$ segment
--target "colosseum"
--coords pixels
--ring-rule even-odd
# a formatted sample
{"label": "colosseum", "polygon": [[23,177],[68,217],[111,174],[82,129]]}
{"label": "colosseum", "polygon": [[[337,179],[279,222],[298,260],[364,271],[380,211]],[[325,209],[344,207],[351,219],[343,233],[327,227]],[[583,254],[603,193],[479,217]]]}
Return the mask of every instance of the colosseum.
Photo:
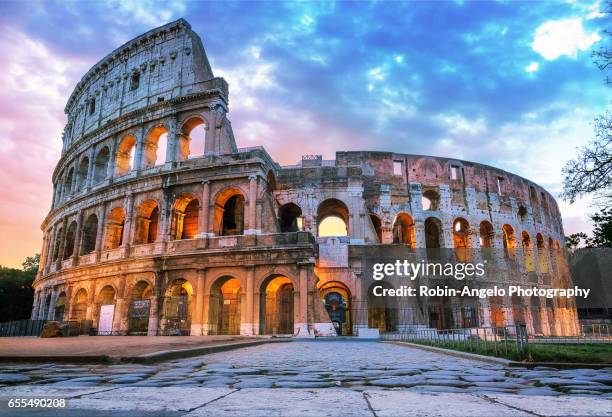
{"label": "colosseum", "polygon": [[387,152],[339,151],[333,160],[306,154],[295,165],[281,166],[260,146],[238,149],[229,118],[228,83],[214,76],[200,38],[182,18],[136,37],[102,59],[78,82],[65,107],[67,117],[60,160],[53,173],[53,204],[41,227],[44,235],[32,319],[79,322],[82,333],[144,335],[278,335],[298,337],[337,336],[375,337],[382,332],[408,331],[415,328],[455,328],[524,324],[531,335],[570,335],[579,332],[574,299],[509,296],[484,298],[414,297],[375,297],[368,274],[368,259],[396,254],[415,259],[488,260],[487,275],[469,282],[477,286],[516,283],[548,288],[572,286],[563,252],[564,236],[556,199],[535,183],[497,168],[462,160]]}

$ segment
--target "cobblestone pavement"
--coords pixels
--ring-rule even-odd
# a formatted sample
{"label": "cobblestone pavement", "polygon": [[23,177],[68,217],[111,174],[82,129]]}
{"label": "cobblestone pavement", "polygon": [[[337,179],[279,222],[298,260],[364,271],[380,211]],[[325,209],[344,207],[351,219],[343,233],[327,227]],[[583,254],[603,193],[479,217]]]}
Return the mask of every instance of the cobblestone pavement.
{"label": "cobblestone pavement", "polygon": [[559,370],[550,368],[514,369],[386,343],[347,341],[327,341],[295,342],[267,344],[231,351],[149,365],[126,364],[114,365],[21,364],[0,366],[0,397],[17,396],[57,396],[71,398],[70,409],[58,414],[48,410],[32,415],[80,415],[76,410],[108,411],[120,415],[139,415],[136,410],[150,416],[242,415],[246,416],[269,415],[334,415],[339,406],[344,415],[411,415],[503,416],[612,415],[612,369],[593,370],[589,369]]}

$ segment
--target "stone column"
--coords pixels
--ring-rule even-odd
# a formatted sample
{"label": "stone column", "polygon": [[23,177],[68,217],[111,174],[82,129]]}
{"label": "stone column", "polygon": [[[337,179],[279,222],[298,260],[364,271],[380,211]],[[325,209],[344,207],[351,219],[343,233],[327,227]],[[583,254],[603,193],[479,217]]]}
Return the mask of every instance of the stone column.
{"label": "stone column", "polygon": [[116,298],[114,310],[112,329],[113,332],[121,332],[126,331],[127,323],[127,318],[124,310],[125,302],[125,284],[126,276],[120,273],[119,278],[119,282],[117,292],[115,296]]}
{"label": "stone column", "polygon": [[198,228],[199,232],[198,237],[202,238],[209,236],[208,229],[208,224],[210,200],[210,181],[204,180],[202,183],[202,193],[200,209],[200,214],[198,218],[199,224]]}
{"label": "stone column", "polygon": [[51,295],[50,302],[48,307],[47,318],[49,320],[55,320],[54,313],[55,304],[57,296],[57,292],[54,287],[51,291]]}
{"label": "stone column", "polygon": [[256,228],[257,201],[258,175],[252,175],[248,177],[250,181],[249,186],[249,193],[248,216],[248,229],[244,230],[244,234],[259,234],[260,231]]}
{"label": "stone column", "polygon": [[255,270],[254,266],[246,266],[246,316],[244,320],[241,324],[241,335],[254,335],[254,324],[253,320],[254,312],[254,280]]}
{"label": "stone column", "polygon": [[205,270],[197,270],[197,281],[195,297],[196,297],[195,309],[195,313],[192,319],[191,329],[190,334],[192,336],[198,336],[202,335],[203,311],[204,297],[205,275]]}
{"label": "stone column", "polygon": [[114,177],[115,171],[116,156],[118,139],[113,137],[109,151],[109,159],[107,171],[106,179],[111,179]]}
{"label": "stone column", "polygon": [[88,153],[88,167],[86,179],[85,181],[87,190],[91,189],[94,177],[93,166],[94,168],[94,162],[95,154],[93,146]]}
{"label": "stone column", "polygon": [[[121,242],[121,245],[125,245],[129,247],[133,240],[133,232],[134,212],[134,208],[133,210],[134,202],[133,194],[129,193],[126,196],[126,214],[124,226],[123,238],[123,242]],[[128,254],[126,251],[126,257]]]}
{"label": "stone column", "polygon": [[73,249],[73,264],[75,267],[78,263],[78,260],[80,244],[83,222],[83,210],[80,210],[77,217],[77,225],[75,233]]}
{"label": "stone column", "polygon": [[59,270],[64,259],[66,240],[68,223],[67,222],[67,217],[64,217],[63,221],[62,222],[62,232],[60,248],[60,252],[58,258],[58,265],[57,269]]}
{"label": "stone column", "polygon": [[101,252],[104,239],[105,226],[106,220],[106,215],[108,208],[108,202],[102,206],[102,213],[95,213],[99,215],[97,232],[95,250],[97,254],[97,261],[99,261],[100,252]]}
{"label": "stone column", "polygon": [[300,319],[294,326],[294,334],[298,337],[309,337],[311,336],[308,331],[308,277],[311,264],[309,263],[299,264],[299,305],[298,307]]}
{"label": "stone column", "polygon": [[47,289],[43,288],[40,292],[40,296],[38,308],[38,315],[37,319],[39,320],[43,320],[45,319],[46,307],[46,301]]}

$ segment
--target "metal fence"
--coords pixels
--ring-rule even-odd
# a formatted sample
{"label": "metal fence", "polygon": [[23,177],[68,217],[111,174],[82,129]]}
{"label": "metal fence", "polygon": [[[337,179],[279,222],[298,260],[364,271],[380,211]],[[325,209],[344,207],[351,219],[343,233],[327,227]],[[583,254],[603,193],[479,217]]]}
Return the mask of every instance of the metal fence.
{"label": "metal fence", "polygon": [[550,335],[530,337],[530,343],[539,344],[578,344],[601,343],[612,343],[612,326],[608,324],[590,324],[586,325],[582,325],[580,335],[576,336],[562,336]]}
{"label": "metal fence", "polygon": [[381,334],[381,339],[389,341],[403,341],[459,350],[475,353],[499,356],[514,359],[523,359],[529,356],[529,341],[525,325],[516,324],[511,326],[493,327],[481,327],[457,329],[446,329],[442,330],[432,329],[415,329],[399,332],[390,332]]}
{"label": "metal fence", "polygon": [[0,337],[34,336],[40,336],[44,324],[48,321],[44,320],[35,320],[25,319],[23,320],[19,320],[0,323]]}

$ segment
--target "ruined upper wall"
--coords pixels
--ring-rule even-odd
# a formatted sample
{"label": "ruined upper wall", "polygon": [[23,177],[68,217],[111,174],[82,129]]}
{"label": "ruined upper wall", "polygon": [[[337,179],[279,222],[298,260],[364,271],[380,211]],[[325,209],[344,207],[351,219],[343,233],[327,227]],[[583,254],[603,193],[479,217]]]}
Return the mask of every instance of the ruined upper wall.
{"label": "ruined upper wall", "polygon": [[64,131],[64,150],[80,137],[127,113],[173,98],[222,86],[222,94],[227,101],[227,83],[212,82],[214,77],[200,38],[185,20],[180,19],[150,31],[130,41],[118,48],[94,65],[77,84],[64,109],[69,119]]}

